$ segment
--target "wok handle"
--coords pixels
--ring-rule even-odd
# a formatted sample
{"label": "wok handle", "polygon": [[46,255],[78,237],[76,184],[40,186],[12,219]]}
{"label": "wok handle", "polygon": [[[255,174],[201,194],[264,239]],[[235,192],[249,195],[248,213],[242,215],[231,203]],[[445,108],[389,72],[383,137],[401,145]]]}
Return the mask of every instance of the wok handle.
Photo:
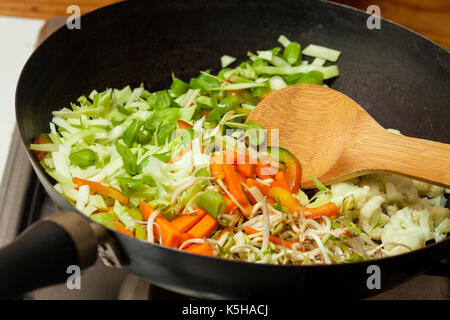
{"label": "wok handle", "polygon": [[38,288],[65,282],[75,272],[67,267],[74,265],[79,266],[80,270],[89,267],[95,263],[97,255],[97,238],[94,231],[86,219],[73,212],[64,212],[37,222],[28,228],[11,243],[5,247],[0,249],[0,299],[16,298],[27,292]]}

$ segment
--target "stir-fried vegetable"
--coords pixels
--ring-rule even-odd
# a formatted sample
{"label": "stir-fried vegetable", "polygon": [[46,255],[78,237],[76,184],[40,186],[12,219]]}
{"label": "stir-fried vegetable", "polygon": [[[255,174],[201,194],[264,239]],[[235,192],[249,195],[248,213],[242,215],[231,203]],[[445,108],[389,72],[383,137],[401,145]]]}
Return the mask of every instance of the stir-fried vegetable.
{"label": "stir-fried vegetable", "polygon": [[[40,135],[30,146],[43,167],[56,182],[55,189],[82,212],[97,222],[128,236],[197,254],[251,262],[282,264],[342,263],[377,257],[393,248],[415,246],[417,241],[410,237],[395,237],[392,230],[400,230],[404,222],[421,232],[425,229],[425,215],[398,211],[392,221],[381,210],[396,211],[388,205],[380,206],[388,198],[391,202],[402,198],[401,191],[391,184],[384,186],[387,196],[378,194],[366,202],[363,198],[366,191],[348,187],[355,192],[351,194],[327,188],[314,178],[318,192],[309,197],[301,189],[302,168],[297,158],[287,150],[277,146],[268,146],[264,127],[253,121],[245,120],[258,103],[272,92],[294,84],[310,84],[325,85],[324,81],[339,75],[338,67],[326,61],[337,62],[340,51],[310,44],[303,51],[300,44],[282,35],[278,40],[282,46],[247,54],[249,59],[237,65],[235,57],[224,55],[221,59],[222,70],[215,73],[209,70],[188,81],[173,75],[170,89],[150,92],[142,85],[136,88],[108,89],[102,92],[93,91],[89,96],[82,96],[68,107],[54,111],[49,133]],[[449,230],[450,213],[439,209],[444,199],[441,193],[432,193],[426,204],[434,207],[435,239],[441,239]],[[430,231],[421,240],[432,239]],[[380,243],[381,238],[394,241]],[[346,196],[336,198],[336,193]],[[379,232],[385,225],[385,233]]]}

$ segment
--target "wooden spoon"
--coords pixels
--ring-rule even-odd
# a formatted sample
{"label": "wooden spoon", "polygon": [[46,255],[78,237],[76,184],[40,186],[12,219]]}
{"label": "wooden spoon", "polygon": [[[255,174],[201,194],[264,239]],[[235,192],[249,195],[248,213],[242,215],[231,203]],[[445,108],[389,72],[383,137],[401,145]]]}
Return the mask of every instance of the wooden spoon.
{"label": "wooden spoon", "polygon": [[[299,159],[303,168],[302,188],[314,187],[312,176],[327,185],[370,173],[387,172],[401,174],[416,179],[447,187],[450,186],[450,145],[427,140],[392,134],[379,125],[366,111],[350,98],[336,90],[316,85],[304,85],[290,86],[272,93],[259,103],[249,116],[249,120],[258,121],[265,129],[279,129],[279,146],[287,149]],[[268,130],[269,140],[274,141],[274,135]]]}

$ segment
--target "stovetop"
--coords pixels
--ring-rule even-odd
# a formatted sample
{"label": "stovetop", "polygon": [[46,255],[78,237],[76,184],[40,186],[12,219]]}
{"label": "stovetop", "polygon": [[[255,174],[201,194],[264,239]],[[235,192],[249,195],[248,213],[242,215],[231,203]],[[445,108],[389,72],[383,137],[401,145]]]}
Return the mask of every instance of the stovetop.
{"label": "stovetop", "polygon": [[[15,127],[8,158],[0,186],[0,247],[5,245],[31,224],[58,211],[54,202],[48,197],[33,171],[18,132]],[[69,290],[65,284],[57,285],[33,291],[25,295],[24,299],[161,299],[183,299],[187,298],[152,285],[122,269],[106,267],[99,258],[95,265],[83,272],[81,276],[80,289]],[[450,278],[425,275],[420,275],[415,278],[396,288],[371,298],[376,299],[450,299]],[[63,18],[49,20],[42,30],[39,42],[64,22]]]}

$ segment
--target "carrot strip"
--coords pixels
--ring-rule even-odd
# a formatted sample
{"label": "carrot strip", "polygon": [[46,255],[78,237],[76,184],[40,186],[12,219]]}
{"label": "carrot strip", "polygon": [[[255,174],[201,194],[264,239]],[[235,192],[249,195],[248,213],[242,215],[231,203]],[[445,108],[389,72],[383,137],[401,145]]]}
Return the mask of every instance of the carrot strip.
{"label": "carrot strip", "polygon": [[237,208],[237,205],[227,196],[225,196],[226,204],[226,208],[225,213],[229,213],[233,211],[233,210]]}
{"label": "carrot strip", "polygon": [[225,164],[221,167],[223,167],[224,176],[224,180],[227,186],[229,191],[234,197],[238,203],[244,206],[244,205],[248,205],[248,201],[244,193],[240,184],[240,179],[237,172],[235,170],[233,165],[229,164]]}
{"label": "carrot strip", "polygon": [[181,215],[170,221],[171,224],[178,232],[183,233],[187,231],[197,223],[206,215],[206,211],[198,207],[199,208],[195,208],[199,211],[191,214],[185,214]]}
{"label": "carrot strip", "polygon": [[237,171],[243,176],[247,178],[252,176],[254,172],[255,166],[254,164],[243,163],[243,164],[238,163],[236,166]]}
{"label": "carrot strip", "polygon": [[214,256],[213,252],[211,248],[208,244],[204,243],[205,244],[195,244],[183,250],[185,250],[185,251],[197,254],[209,256]]}
{"label": "carrot strip", "polygon": [[243,211],[241,210],[245,217],[249,217],[250,216],[252,212],[253,206],[249,204],[249,205],[243,207],[244,210]]}
{"label": "carrot strip", "polygon": [[96,182],[75,177],[74,179],[73,177],[73,181],[77,186],[78,188],[83,185],[88,185],[90,190],[91,195],[95,192],[103,196],[105,196],[113,198],[117,200],[121,203],[126,205],[129,201],[129,198],[127,197],[119,191],[111,187],[106,186],[98,182]]}
{"label": "carrot strip", "polygon": [[131,237],[134,237],[132,233],[127,230],[123,224],[119,221],[113,221],[113,224],[118,232],[120,232]]}
{"label": "carrot strip", "polygon": [[201,111],[201,115],[207,117],[209,115],[210,111],[209,109],[202,109]]}
{"label": "carrot strip", "polygon": [[[180,236],[180,240],[178,246],[178,247],[182,245],[185,241],[192,239],[192,236],[187,233],[181,233]],[[184,247],[186,248],[190,246],[189,244]]]}
{"label": "carrot strip", "polygon": [[[155,223],[159,225],[159,229],[154,225],[153,232],[158,240],[161,236],[162,241],[162,245],[168,246],[174,248],[178,248],[181,238],[181,234],[172,226],[168,220],[161,216],[157,216],[155,219]],[[160,233],[161,230],[161,235]]]}
{"label": "carrot strip", "polygon": [[224,164],[223,166],[225,178],[224,179],[229,191],[234,197],[239,204],[243,207],[242,213],[247,217],[251,215],[252,207],[247,198],[241,186],[241,182],[244,183],[246,182],[244,177],[242,177],[239,173],[235,171],[234,166],[230,164]]}
{"label": "carrot strip", "polygon": [[[303,207],[304,213],[305,211],[305,216],[306,218],[315,219],[319,219],[324,215],[329,217],[339,213],[339,208],[332,202],[330,202],[316,208]],[[311,215],[306,214],[309,212]]]}
{"label": "carrot strip", "polygon": [[211,163],[210,168],[211,171],[211,175],[219,179],[223,180],[224,178],[224,173],[222,164],[216,163]]}
{"label": "carrot strip", "polygon": [[145,220],[145,221],[149,221],[148,220],[150,216],[154,211],[154,208],[149,205],[145,202],[141,200],[139,203],[139,207],[141,212],[142,213]]}
{"label": "carrot strip", "polygon": [[[269,241],[277,245],[284,246],[290,249],[292,249],[292,247],[293,243],[289,241],[284,240],[284,241],[280,238],[275,236],[269,235]],[[247,234],[254,234],[259,232],[261,232],[257,230],[248,226],[246,226],[245,225],[244,230]]]}
{"label": "carrot strip", "polygon": [[218,224],[218,223],[211,215],[207,214],[201,219],[201,220],[190,229],[186,232],[194,238],[198,238],[209,237],[213,231],[217,228]]}

